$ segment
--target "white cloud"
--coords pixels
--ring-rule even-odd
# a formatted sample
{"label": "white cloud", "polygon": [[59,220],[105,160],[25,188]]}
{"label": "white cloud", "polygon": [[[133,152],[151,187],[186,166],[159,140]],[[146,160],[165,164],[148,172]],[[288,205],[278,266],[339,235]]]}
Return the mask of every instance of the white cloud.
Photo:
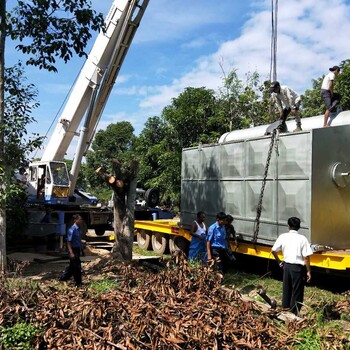
{"label": "white cloud", "polygon": [[[350,7],[347,2],[338,0],[289,0],[291,1],[279,3],[277,69],[278,79],[302,93],[312,86],[312,79],[317,78],[328,71],[329,67],[339,63],[343,60],[349,58],[348,33],[350,33]],[[148,96],[140,104],[140,108],[151,108],[160,110],[166,105],[187,86],[217,88],[221,83],[221,69],[218,62],[222,62],[226,72],[238,67],[238,74],[242,76],[249,71],[257,70],[263,78],[269,77],[270,65],[271,15],[269,4],[266,0],[266,8],[258,12],[253,13],[242,29],[238,37],[223,43],[218,50],[210,55],[198,59],[194,68],[175,79],[167,86],[157,86],[154,90],[159,92]]]}

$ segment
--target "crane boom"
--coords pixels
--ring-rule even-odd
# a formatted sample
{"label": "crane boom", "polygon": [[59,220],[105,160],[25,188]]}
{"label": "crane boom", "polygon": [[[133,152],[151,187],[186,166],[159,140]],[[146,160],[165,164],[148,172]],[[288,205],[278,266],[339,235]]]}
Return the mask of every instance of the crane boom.
{"label": "crane boom", "polygon": [[[41,161],[30,164],[29,175],[28,200],[33,202],[63,203],[73,196],[82,159],[92,140],[102,113],[128,50],[148,4],[150,0],[114,0],[105,21],[105,30],[100,32],[80,72],[59,119],[55,129],[44,151]],[[80,135],[70,175],[68,177],[67,168],[63,159],[74,137]],[[85,119],[79,134],[77,130],[85,115]]]}
{"label": "crane boom", "polygon": [[[90,142],[98,121],[107,101],[108,97],[140,21],[147,6],[149,0],[144,1],[132,0],[115,0],[113,3],[105,22],[106,30],[100,32],[90,53],[81,71],[49,142],[46,147],[41,161],[62,161],[81,122],[91,103],[95,105],[95,112],[91,119],[89,137]],[[90,101],[95,89],[101,90],[101,93],[96,101]],[[103,93],[100,84],[105,77],[109,81],[103,84]],[[133,18],[135,11],[139,13]]]}

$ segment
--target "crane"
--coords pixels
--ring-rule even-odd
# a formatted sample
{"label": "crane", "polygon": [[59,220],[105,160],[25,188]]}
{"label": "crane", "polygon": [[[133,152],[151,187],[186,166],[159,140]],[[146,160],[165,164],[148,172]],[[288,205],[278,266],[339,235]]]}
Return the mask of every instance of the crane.
{"label": "crane", "polygon": [[[75,201],[74,192],[82,159],[91,143],[100,119],[125,57],[148,4],[149,0],[114,0],[105,21],[105,29],[100,32],[82,68],[64,108],[59,118],[55,129],[46,147],[41,160],[30,164],[29,168],[28,191],[28,202],[33,203],[64,204]],[[79,137],[72,168],[69,174],[66,165],[63,160],[69,146],[75,136]],[[77,131],[83,120],[83,125],[79,133]]]}

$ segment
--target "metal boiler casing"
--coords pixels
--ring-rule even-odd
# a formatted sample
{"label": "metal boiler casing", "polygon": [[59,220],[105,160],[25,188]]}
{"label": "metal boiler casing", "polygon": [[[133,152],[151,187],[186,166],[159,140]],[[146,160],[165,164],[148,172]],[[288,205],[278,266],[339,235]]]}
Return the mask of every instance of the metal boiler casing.
{"label": "metal boiler casing", "polygon": [[[288,231],[287,221],[290,216],[300,217],[302,226],[299,232],[305,235],[312,244],[326,245],[338,249],[350,249],[350,112],[341,112],[334,121],[333,126],[328,128],[319,127],[323,120],[323,116],[303,119],[303,132],[280,134],[278,142],[278,156],[273,149],[264,193],[258,243],[272,245],[280,234]],[[255,132],[262,135],[267,125],[241,131],[245,139],[240,139],[240,129],[222,136],[221,143],[185,149],[182,154],[181,219],[182,225],[193,222],[197,212],[203,210],[206,214],[206,225],[213,223],[217,212],[223,211],[235,218],[234,225],[237,232],[246,241],[252,241],[257,207],[271,138],[267,136],[257,136]],[[287,123],[290,131],[296,125],[292,121]]]}

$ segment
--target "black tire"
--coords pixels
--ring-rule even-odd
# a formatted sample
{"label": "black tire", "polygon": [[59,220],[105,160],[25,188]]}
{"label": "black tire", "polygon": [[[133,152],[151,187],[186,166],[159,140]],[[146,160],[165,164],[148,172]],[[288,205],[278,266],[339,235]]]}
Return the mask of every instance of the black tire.
{"label": "black tire", "polygon": [[151,231],[143,230],[142,229],[137,232],[137,243],[139,247],[140,248],[146,250],[151,250],[151,238],[152,234]]}
{"label": "black tire", "polygon": [[189,248],[189,244],[190,242],[185,238],[181,236],[171,235],[169,241],[169,249],[171,254],[175,253],[180,251],[187,255],[188,255]]}
{"label": "black tire", "polygon": [[162,254],[166,253],[168,249],[168,240],[165,234],[158,232],[153,232],[152,237],[152,248],[155,253]]}
{"label": "black tire", "polygon": [[158,190],[156,189],[148,189],[145,193],[145,199],[147,206],[153,208],[159,205],[160,195]]}
{"label": "black tire", "polygon": [[98,227],[94,229],[96,236],[103,236],[105,233],[105,228],[103,227]]}

